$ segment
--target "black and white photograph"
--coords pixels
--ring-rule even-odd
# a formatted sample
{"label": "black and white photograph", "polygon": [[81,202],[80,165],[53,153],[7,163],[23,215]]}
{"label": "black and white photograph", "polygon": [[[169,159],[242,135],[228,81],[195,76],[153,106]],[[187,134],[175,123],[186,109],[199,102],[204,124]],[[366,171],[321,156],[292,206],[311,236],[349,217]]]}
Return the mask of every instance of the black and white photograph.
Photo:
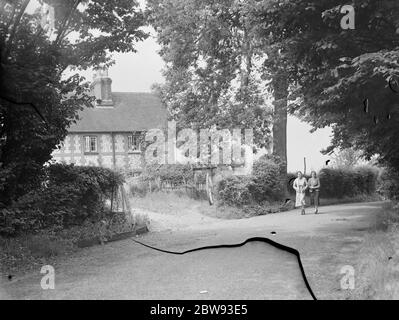
{"label": "black and white photograph", "polygon": [[140,300],[146,304],[132,304],[142,319],[231,317],[238,319],[255,314],[255,302],[289,300],[399,300],[399,0],[0,0],[0,300]]}

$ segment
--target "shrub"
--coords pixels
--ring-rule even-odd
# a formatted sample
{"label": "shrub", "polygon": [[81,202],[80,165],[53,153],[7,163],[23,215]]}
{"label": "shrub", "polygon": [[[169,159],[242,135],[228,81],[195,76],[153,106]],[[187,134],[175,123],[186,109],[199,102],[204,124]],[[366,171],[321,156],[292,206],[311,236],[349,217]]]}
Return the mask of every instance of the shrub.
{"label": "shrub", "polygon": [[132,194],[142,196],[149,192],[158,191],[162,189],[162,185],[167,184],[173,187],[189,186],[193,188],[196,183],[205,183],[205,173],[198,170],[194,171],[193,166],[188,164],[187,165],[181,164],[169,165],[171,164],[164,164],[162,165],[147,165],[142,171],[141,175],[128,179],[128,181]]}
{"label": "shrub", "polygon": [[44,196],[44,202],[46,206],[45,212],[56,212],[61,210],[61,214],[64,226],[76,225],[81,223],[88,218],[94,221],[99,219],[98,214],[104,211],[105,200],[111,198],[112,193],[116,191],[119,185],[123,184],[123,179],[121,175],[109,169],[98,167],[82,167],[71,165],[56,164],[48,167],[48,178],[46,185]]}
{"label": "shrub", "polygon": [[250,204],[253,200],[252,194],[250,190],[253,183],[253,176],[231,176],[221,180],[218,185],[218,195],[220,200],[227,205],[236,206],[240,207],[241,206]]}
{"label": "shrub", "polygon": [[249,176],[232,176],[222,179],[218,185],[218,191],[219,199],[224,203],[232,206],[236,206],[240,207],[249,205],[262,204],[282,199],[285,195],[285,180],[286,178],[282,171],[282,163],[277,158],[266,155],[258,159],[253,166],[253,175]]}
{"label": "shrub", "polygon": [[383,196],[388,199],[397,200],[399,200],[399,172],[393,169],[389,168],[384,168],[380,173],[379,177],[378,178],[378,185],[377,192]]}
{"label": "shrub", "polygon": [[373,194],[376,190],[378,174],[378,169],[371,167],[364,166],[351,169],[338,168],[336,169],[325,168],[320,171],[320,179],[324,196],[338,198],[351,197],[364,194],[369,195]]}
{"label": "shrub", "polygon": [[269,201],[281,199],[284,197],[285,188],[285,176],[282,172],[281,162],[266,155],[267,156],[263,156],[256,161],[253,166],[253,176],[254,176],[252,185],[250,187],[252,195],[255,201],[261,203],[265,201]]}
{"label": "shrub", "polygon": [[333,168],[324,168],[319,172],[320,181],[322,188],[322,194],[327,197],[342,198],[346,196],[350,197],[356,194],[356,189],[354,181],[355,176],[353,170],[349,169]]}
{"label": "shrub", "polygon": [[147,165],[144,169],[141,178],[146,181],[153,181],[158,180],[162,182],[166,182],[170,183],[174,185],[181,185],[193,179],[193,172],[192,168],[188,165],[177,164],[173,165],[169,164],[162,165]]}
{"label": "shrub", "polygon": [[0,234],[7,235],[13,235],[20,232],[33,232],[45,229],[60,229],[83,223],[86,220],[97,221],[101,219],[105,211],[105,201],[110,198],[113,192],[123,183],[123,179],[121,175],[105,168],[91,167],[81,167],[72,165],[58,164],[52,164],[45,169],[45,179],[42,183],[41,187],[36,190],[32,191],[21,197],[10,207],[0,209]]}
{"label": "shrub", "polygon": [[146,195],[149,190],[149,188],[148,181],[146,181],[140,176],[136,177],[128,178],[127,181],[128,187],[129,185],[130,193],[134,196],[140,196],[142,197]]}
{"label": "shrub", "polygon": [[359,195],[360,194],[365,194],[369,195],[373,194],[377,191],[378,185],[378,179],[380,175],[381,171],[379,168],[370,166],[360,166],[355,168],[355,172],[357,175],[356,185],[357,185]]}

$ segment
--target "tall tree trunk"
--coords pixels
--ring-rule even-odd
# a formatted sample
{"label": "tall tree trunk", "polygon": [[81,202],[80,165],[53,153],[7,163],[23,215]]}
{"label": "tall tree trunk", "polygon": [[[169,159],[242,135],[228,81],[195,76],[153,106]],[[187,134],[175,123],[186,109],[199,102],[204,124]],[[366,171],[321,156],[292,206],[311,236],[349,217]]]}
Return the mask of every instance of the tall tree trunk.
{"label": "tall tree trunk", "polygon": [[274,78],[272,84],[274,92],[274,110],[273,133],[273,154],[279,157],[283,162],[281,169],[282,179],[282,183],[284,187],[284,192],[287,193],[287,182],[286,184],[287,176],[287,107],[288,85],[287,76],[283,73],[277,73]]}

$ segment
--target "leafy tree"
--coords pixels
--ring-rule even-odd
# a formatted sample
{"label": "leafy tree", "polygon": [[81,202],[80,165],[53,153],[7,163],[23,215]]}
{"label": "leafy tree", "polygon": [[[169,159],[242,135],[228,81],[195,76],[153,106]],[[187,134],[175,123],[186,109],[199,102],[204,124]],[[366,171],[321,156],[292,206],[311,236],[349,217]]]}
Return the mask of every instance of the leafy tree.
{"label": "leafy tree", "polygon": [[77,74],[66,76],[66,71],[101,65],[109,65],[113,63],[111,53],[134,51],[134,44],[147,36],[140,28],[144,23],[144,17],[135,0],[46,0],[41,2],[54,7],[54,31],[52,36],[45,27],[40,10],[30,13],[26,11],[30,0],[18,0],[14,1],[0,0],[0,179],[0,203],[7,205],[30,190],[37,188],[41,181],[43,164],[51,158],[51,153],[67,134],[67,128],[76,118],[76,112],[84,106],[91,106],[87,82]]}
{"label": "leafy tree", "polygon": [[340,12],[342,1],[330,0],[307,1],[303,0],[287,1],[283,0],[267,1],[259,1],[252,12],[253,18],[259,24],[259,36],[274,46],[282,48],[290,85],[290,102],[289,111],[312,124],[314,129],[331,126],[334,134],[332,144],[325,152],[330,152],[336,148],[345,148],[352,147],[362,150],[368,158],[375,154],[380,155],[380,159],[395,168],[399,168],[399,150],[396,138],[398,134],[398,96],[399,58],[399,3],[394,0],[352,0],[355,11],[355,30],[342,30],[340,21],[344,15]]}
{"label": "leafy tree", "polygon": [[354,150],[353,148],[349,148],[345,149],[342,149],[337,151],[333,153],[332,157],[332,161],[331,165],[335,167],[342,168],[342,167],[351,168],[357,166],[361,164],[365,164],[366,162],[363,157],[362,152],[358,150]]}
{"label": "leafy tree", "polygon": [[247,15],[254,0],[242,2],[232,0],[212,1],[149,0],[147,9],[150,22],[157,32],[158,40],[162,47],[160,53],[167,65],[165,72],[166,83],[158,88],[169,109],[170,113],[180,127],[209,128],[215,126],[219,128],[254,128],[254,140],[258,147],[268,146],[270,134],[271,110],[265,106],[268,95],[265,80],[261,78],[260,68],[265,57],[254,36],[254,26]]}

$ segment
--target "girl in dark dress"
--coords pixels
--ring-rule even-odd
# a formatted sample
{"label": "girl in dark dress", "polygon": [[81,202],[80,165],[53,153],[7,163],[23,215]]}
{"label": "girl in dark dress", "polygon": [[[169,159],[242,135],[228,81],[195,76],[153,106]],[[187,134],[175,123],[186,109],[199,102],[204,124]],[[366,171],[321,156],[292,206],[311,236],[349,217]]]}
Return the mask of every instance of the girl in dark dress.
{"label": "girl in dark dress", "polygon": [[318,214],[319,201],[320,181],[315,171],[312,171],[311,173],[311,177],[308,181],[309,191],[310,193],[311,205],[314,205],[315,209],[315,214]]}

